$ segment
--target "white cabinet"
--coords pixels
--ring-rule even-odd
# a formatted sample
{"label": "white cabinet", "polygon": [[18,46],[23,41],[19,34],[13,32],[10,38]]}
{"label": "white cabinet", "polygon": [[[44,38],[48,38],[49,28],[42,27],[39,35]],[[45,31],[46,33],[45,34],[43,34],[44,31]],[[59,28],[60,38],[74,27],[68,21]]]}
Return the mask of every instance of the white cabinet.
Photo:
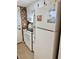
{"label": "white cabinet", "polygon": [[31,50],[32,50],[32,32],[28,31],[29,30],[24,30],[24,41],[27,47]]}

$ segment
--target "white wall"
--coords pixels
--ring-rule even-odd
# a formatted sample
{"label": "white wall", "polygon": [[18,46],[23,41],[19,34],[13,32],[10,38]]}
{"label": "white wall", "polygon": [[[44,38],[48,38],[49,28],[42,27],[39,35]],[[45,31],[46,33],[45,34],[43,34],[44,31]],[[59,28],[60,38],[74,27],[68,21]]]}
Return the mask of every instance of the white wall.
{"label": "white wall", "polygon": [[61,59],[61,47],[60,45],[59,50],[58,59]]}
{"label": "white wall", "polygon": [[[21,20],[20,11],[20,7],[17,7],[17,39],[17,43],[19,43],[23,41],[22,38],[22,29]],[[19,31],[18,29],[19,27],[20,29]]]}
{"label": "white wall", "polygon": [[36,3],[35,3],[31,4],[31,5],[27,7],[27,18],[29,18],[31,14],[32,10],[36,10],[38,8],[34,7],[36,6]]}

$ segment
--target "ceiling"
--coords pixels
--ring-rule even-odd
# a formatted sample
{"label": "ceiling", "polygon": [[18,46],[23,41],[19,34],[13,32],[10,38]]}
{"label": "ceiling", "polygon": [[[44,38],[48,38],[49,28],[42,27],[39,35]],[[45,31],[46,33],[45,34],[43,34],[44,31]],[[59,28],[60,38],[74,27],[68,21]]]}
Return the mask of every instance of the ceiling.
{"label": "ceiling", "polygon": [[30,5],[31,4],[37,0],[17,0],[17,5],[20,6],[26,7]]}

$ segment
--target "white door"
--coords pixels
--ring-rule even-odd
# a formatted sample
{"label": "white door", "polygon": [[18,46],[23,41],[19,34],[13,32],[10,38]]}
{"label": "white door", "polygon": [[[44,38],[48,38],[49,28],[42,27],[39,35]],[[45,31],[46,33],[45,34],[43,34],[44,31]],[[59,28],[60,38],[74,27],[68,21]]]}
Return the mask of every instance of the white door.
{"label": "white door", "polygon": [[22,38],[22,31],[21,20],[20,11],[20,7],[17,7],[17,43],[19,43],[23,41]]}

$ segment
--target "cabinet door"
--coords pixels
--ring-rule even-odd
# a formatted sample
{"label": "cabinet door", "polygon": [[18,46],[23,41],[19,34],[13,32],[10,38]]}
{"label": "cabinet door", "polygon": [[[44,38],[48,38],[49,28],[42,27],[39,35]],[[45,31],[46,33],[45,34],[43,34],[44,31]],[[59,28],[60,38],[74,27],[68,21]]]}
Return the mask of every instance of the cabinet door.
{"label": "cabinet door", "polygon": [[25,29],[24,34],[24,41],[27,46],[31,51],[32,49],[31,43],[32,45],[31,41],[32,42],[31,38],[32,36],[31,37],[32,33],[30,31],[26,31]]}

